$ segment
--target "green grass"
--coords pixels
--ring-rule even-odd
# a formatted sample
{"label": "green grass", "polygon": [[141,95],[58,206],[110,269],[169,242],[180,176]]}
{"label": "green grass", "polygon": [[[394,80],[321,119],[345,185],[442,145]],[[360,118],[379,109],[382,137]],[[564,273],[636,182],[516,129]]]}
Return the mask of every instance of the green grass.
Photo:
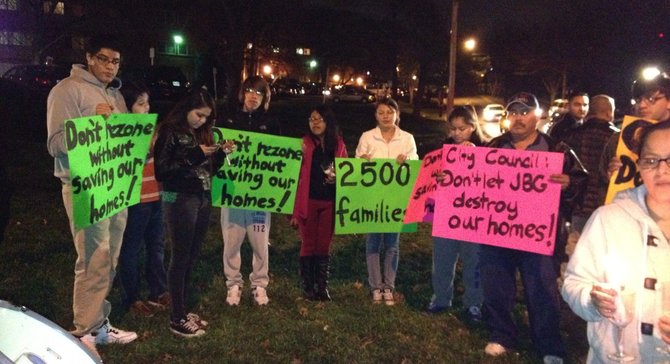
{"label": "green grass", "polygon": [[[113,305],[112,322],[121,328],[136,330],[141,338],[129,345],[100,347],[105,363],[448,363],[533,363],[538,361],[529,342],[524,306],[519,304],[516,313],[521,329],[520,352],[499,358],[487,358],[483,353],[487,335],[482,327],[469,327],[459,320],[458,309],[435,317],[422,312],[432,293],[430,285],[431,253],[430,227],[422,224],[417,233],[402,235],[400,264],[397,281],[400,303],[394,307],[372,305],[365,283],[364,235],[336,236],[333,243],[332,278],[330,282],[332,302],[314,303],[301,300],[298,273],[299,238],[284,215],[274,215],[271,228],[269,306],[253,307],[247,286],[240,306],[231,308],[225,304],[226,293],[221,261],[222,247],[218,209],[213,209],[209,232],[193,277],[195,292],[191,302],[198,305],[198,312],[211,323],[205,337],[189,340],[177,338],[168,331],[167,312],[151,318],[136,318],[120,310],[120,286],[116,284],[109,297]],[[72,329],[71,300],[75,255],[60,195],[60,184],[52,175],[52,159],[46,153],[43,141],[8,140],[6,149],[15,151],[5,163],[17,189],[12,204],[12,217],[5,241],[0,246],[0,299],[24,305],[67,329]],[[585,355],[584,326],[574,318],[566,322],[564,334],[572,362]],[[350,125],[370,109],[342,108],[337,111],[349,140],[356,140],[355,132],[371,127]],[[403,125],[423,139],[440,137],[431,121],[413,120],[408,115]],[[247,278],[250,268],[250,249],[246,243],[243,247],[243,274]],[[304,109],[291,109],[295,117],[308,115]]]}

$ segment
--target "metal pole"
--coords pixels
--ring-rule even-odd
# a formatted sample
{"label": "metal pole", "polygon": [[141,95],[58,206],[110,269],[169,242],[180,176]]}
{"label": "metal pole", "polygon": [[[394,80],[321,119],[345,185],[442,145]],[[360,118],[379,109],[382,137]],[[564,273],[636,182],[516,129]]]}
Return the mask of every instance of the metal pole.
{"label": "metal pole", "polygon": [[448,86],[447,105],[446,114],[450,113],[454,105],[455,84],[456,70],[457,41],[458,15],[458,1],[454,0],[452,4],[452,10],[450,38],[449,72]]}

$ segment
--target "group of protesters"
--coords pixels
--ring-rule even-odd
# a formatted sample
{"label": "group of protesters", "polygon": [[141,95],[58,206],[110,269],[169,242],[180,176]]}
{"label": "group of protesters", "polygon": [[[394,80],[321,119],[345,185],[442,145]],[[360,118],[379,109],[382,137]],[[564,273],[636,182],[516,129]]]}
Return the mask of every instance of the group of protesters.
{"label": "group of protesters", "polygon": [[[537,97],[524,91],[515,95],[506,103],[505,115],[510,121],[509,131],[489,141],[482,134],[476,116],[468,108],[456,107],[447,117],[449,130],[443,144],[561,153],[564,157],[562,171],[547,177],[561,188],[554,254],[548,255],[434,236],[432,271],[433,296],[425,311],[435,314],[452,309],[456,261],[462,259],[465,291],[462,310],[469,321],[485,323],[490,332],[485,354],[498,357],[517,348],[518,332],[513,315],[517,293],[517,270],[523,285],[533,344],[544,363],[562,363],[567,354],[559,330],[561,293],[574,312],[588,322],[589,362],[623,361],[654,362],[670,359],[665,342],[670,344],[670,319],[657,304],[666,289],[670,292],[670,254],[670,176],[670,79],[661,73],[655,80],[638,82],[634,92],[637,117],[658,121],[647,125],[634,137],[641,185],[617,194],[612,203],[604,206],[608,177],[623,166],[613,149],[619,133],[613,125],[614,99],[602,94],[592,98],[592,112],[588,112],[589,96],[581,92],[570,95],[568,114],[553,124],[547,135],[537,129],[541,111]],[[133,342],[138,334],[111,326],[108,318],[111,308],[107,299],[118,267],[124,291],[123,305],[137,315],[150,316],[169,307],[171,332],[186,338],[204,335],[209,323],[189,306],[190,277],[207,232],[211,210],[212,176],[236,149],[234,139],[213,140],[216,105],[206,89],[195,89],[177,103],[156,129],[144,166],[140,203],[84,228],[74,227],[73,194],[64,121],[85,116],[150,112],[149,92],[140,84],[122,85],[116,76],[120,66],[121,48],[114,37],[93,37],[86,48],[86,65],[73,65],[71,75],[52,89],[47,100],[48,151],[54,158],[54,174],[62,183],[62,195],[77,253],[73,297],[74,335],[97,356],[96,345]],[[298,229],[301,240],[299,262],[303,296],[306,300],[331,301],[328,285],[336,190],[335,159],[348,156],[333,110],[321,104],[310,110],[302,143],[303,154],[291,224]],[[226,304],[238,307],[244,287],[239,249],[247,237],[253,252],[249,291],[256,306],[268,305],[270,212],[222,207],[223,267],[227,289]],[[419,158],[414,137],[400,128],[400,108],[392,98],[382,98],[375,106],[376,127],[363,133],[355,149],[355,158],[393,160],[400,165]],[[400,233],[368,233],[366,240],[366,263],[372,304],[395,305],[395,283],[400,254]],[[263,77],[251,76],[243,82],[239,93],[240,109],[218,125],[231,129],[281,136],[280,124],[267,114],[272,92]],[[140,250],[146,247],[146,277],[150,289],[147,301],[140,299]],[[626,312],[623,298],[633,292],[636,308]],[[616,275],[607,262],[618,260],[626,275]],[[575,247],[567,244],[570,231],[581,234]],[[163,260],[166,240],[171,252],[167,272]],[[435,176],[438,183],[446,177],[443,171]],[[570,258],[564,274],[560,265]]]}

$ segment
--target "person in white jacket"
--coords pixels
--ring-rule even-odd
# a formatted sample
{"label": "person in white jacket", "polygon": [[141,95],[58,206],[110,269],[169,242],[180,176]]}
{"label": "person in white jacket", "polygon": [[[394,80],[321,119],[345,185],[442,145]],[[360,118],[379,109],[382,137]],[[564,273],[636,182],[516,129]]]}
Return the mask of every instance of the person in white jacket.
{"label": "person in white jacket", "polygon": [[[403,164],[407,160],[417,160],[418,156],[416,144],[413,135],[399,128],[400,116],[400,109],[395,100],[388,98],[378,102],[375,109],[376,127],[365,132],[360,137],[355,154],[356,158],[364,158],[368,160],[381,158],[388,159],[395,159],[398,164]],[[394,292],[399,259],[399,233],[369,233],[366,240],[366,260],[368,272],[368,277],[373,303],[378,304],[383,301],[387,306],[395,305]],[[383,272],[380,264],[382,245],[386,254],[383,258]]]}
{"label": "person in white jacket", "polygon": [[586,321],[589,344],[588,363],[609,363],[608,355],[617,352],[619,338],[616,327],[613,323],[623,315],[619,298],[627,292],[634,292],[635,311],[631,322],[623,329],[623,352],[634,357],[633,362],[642,363],[670,362],[670,316],[665,316],[661,302],[663,286],[670,286],[670,145],[670,121],[665,121],[645,128],[640,138],[638,165],[643,185],[619,193],[611,204],[600,207],[593,214],[587,223],[568,266],[562,290],[562,296],[574,312]]}

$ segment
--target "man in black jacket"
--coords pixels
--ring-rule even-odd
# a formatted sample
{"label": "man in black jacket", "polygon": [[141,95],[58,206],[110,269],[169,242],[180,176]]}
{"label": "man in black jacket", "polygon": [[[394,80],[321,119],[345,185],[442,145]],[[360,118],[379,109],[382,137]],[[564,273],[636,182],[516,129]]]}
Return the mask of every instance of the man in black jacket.
{"label": "man in black jacket", "polygon": [[[516,271],[519,271],[527,300],[532,340],[545,363],[562,363],[565,351],[559,330],[560,304],[556,280],[557,274],[555,257],[487,245],[482,245],[480,259],[481,278],[484,295],[484,320],[490,331],[489,341],[484,352],[491,356],[499,356],[516,346],[517,331],[512,314],[516,293]],[[523,92],[514,96],[507,105],[506,112],[511,123],[509,132],[494,139],[489,143],[488,147],[522,150],[563,152],[566,156],[562,173],[549,176],[551,182],[562,184],[561,205],[566,206],[580,189],[579,185],[583,183],[586,173],[571,149],[563,143],[557,143],[550,137],[536,130],[540,112],[538,101],[534,95]],[[558,236],[555,251],[560,253],[561,247]]]}

